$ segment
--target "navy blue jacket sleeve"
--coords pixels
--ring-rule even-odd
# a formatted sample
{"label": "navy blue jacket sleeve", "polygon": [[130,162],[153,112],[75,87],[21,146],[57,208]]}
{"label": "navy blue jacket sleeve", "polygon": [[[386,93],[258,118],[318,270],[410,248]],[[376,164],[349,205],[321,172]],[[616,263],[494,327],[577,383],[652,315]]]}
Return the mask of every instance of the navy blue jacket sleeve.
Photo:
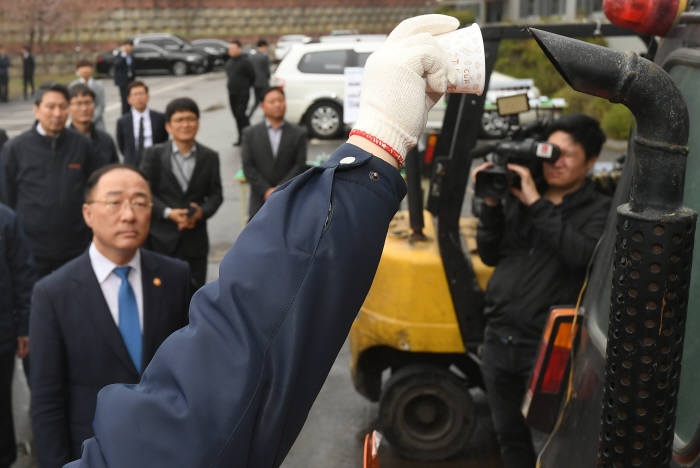
{"label": "navy blue jacket sleeve", "polygon": [[37,278],[34,268],[33,262],[28,243],[25,237],[18,220],[13,215],[13,221],[10,232],[8,232],[8,244],[7,259],[10,266],[15,322],[17,336],[27,336],[29,324],[29,312],[30,300],[33,286]]}
{"label": "navy blue jacket sleeve", "polygon": [[405,193],[405,185],[396,169],[354,146],[345,143],[323,166],[311,169],[281,186],[252,220],[221,263],[219,279],[199,290],[190,305],[190,325],[170,336],[159,349],[137,386],[113,385],[104,388],[99,395],[94,423],[95,437],[84,443],[82,457],[69,467],[139,466],[160,467],[205,467],[226,466],[266,468],[279,466],[296,438],[369,289],[379,261],[389,223]]}

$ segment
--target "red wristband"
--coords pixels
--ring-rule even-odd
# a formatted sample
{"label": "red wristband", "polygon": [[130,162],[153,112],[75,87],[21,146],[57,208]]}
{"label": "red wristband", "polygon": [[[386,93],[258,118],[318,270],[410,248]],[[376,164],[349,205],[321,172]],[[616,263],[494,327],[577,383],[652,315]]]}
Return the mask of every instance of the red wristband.
{"label": "red wristband", "polygon": [[380,147],[390,154],[398,162],[399,170],[403,167],[404,162],[404,158],[393,148],[389,145],[380,139],[359,129],[354,129],[350,132],[349,136],[357,135],[366,139],[376,145]]}

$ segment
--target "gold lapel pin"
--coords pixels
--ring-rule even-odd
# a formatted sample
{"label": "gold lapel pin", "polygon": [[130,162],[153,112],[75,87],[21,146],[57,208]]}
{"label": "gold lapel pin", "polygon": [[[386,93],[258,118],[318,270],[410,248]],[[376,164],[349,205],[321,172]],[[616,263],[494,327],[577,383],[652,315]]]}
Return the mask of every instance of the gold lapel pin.
{"label": "gold lapel pin", "polygon": [[153,284],[157,287],[161,286],[162,282],[160,278],[156,277],[153,280]]}

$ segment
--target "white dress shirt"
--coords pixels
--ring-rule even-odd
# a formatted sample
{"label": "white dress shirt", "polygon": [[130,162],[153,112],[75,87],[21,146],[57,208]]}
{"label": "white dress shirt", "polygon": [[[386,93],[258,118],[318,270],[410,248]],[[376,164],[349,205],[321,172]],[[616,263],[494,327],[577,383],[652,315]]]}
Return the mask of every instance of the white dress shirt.
{"label": "white dress shirt", "polygon": [[[89,256],[91,264],[111,314],[116,325],[119,326],[119,316],[118,295],[122,280],[113,272],[114,268],[118,266],[99,252],[94,243],[91,243],[89,250]],[[134,292],[138,309],[139,321],[140,328],[143,332],[143,293],[140,254],[140,249],[136,253],[127,265],[131,267],[128,277],[128,280]]]}
{"label": "white dress shirt", "polygon": [[133,123],[134,145],[137,149],[138,145],[139,135],[139,126],[141,117],[143,117],[144,125],[144,148],[147,148],[153,145],[152,130],[150,118],[150,112],[148,106],[142,113],[135,110],[132,106],[131,113],[132,111]]}

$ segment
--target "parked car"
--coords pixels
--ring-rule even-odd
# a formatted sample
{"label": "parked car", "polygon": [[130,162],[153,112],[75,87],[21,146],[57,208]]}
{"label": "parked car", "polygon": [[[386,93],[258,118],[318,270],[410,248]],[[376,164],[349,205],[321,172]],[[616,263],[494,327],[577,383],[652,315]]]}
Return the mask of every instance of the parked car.
{"label": "parked car", "polygon": [[222,65],[220,53],[204,47],[197,47],[177,35],[166,33],[150,33],[137,35],[132,38],[134,45],[151,44],[162,48],[168,51],[177,52],[196,53],[205,57],[207,61],[207,67],[210,71],[219,61]]}
{"label": "parked car", "polygon": [[203,38],[201,39],[195,39],[189,42],[195,49],[204,51],[210,55],[215,57],[214,62],[214,66],[222,66],[228,58],[228,50],[230,43],[224,40],[215,38]]}
{"label": "parked car", "polygon": [[292,34],[288,35],[284,35],[280,37],[275,45],[274,50],[274,57],[277,62],[282,61],[294,44],[298,44],[307,43],[311,41],[311,37],[301,34]]}
{"label": "parked car", "polygon": [[[375,35],[369,35],[368,39],[301,44],[295,45],[278,66],[272,78],[272,85],[284,87],[287,100],[287,120],[306,126],[310,136],[318,138],[335,138],[343,132],[344,73],[345,67],[363,67],[369,55],[383,44]],[[499,96],[515,92],[525,92],[533,99],[539,98],[539,92],[530,79],[520,80],[495,72],[492,76],[492,84],[487,94],[495,100]],[[502,123],[497,112],[487,112],[488,116],[484,118],[482,134],[494,137],[500,134]],[[439,131],[446,106],[443,98],[429,112],[427,129]],[[328,37],[354,37],[360,38],[364,36],[330,36]]]}
{"label": "parked car", "polygon": [[[155,45],[142,43],[134,46],[132,53],[134,61],[134,66],[136,75],[158,73],[171,73],[177,76],[181,76],[190,73],[203,73],[207,68],[207,59],[200,54],[193,52],[169,51]],[[119,53],[119,49],[100,54],[97,58],[96,67],[97,73],[114,76],[114,60]]]}

